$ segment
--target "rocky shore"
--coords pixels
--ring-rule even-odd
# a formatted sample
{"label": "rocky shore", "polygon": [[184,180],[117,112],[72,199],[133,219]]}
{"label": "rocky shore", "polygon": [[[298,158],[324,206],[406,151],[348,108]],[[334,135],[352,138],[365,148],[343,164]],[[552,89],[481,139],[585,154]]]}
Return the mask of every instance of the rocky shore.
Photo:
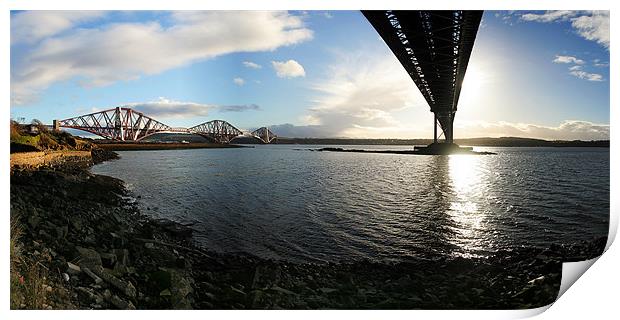
{"label": "rocky shore", "polygon": [[[14,170],[11,176],[11,216],[19,221],[23,229],[20,245],[24,255],[43,266],[48,271],[44,290],[48,294],[43,308],[56,309],[399,309],[505,309],[538,307],[554,302],[559,289],[561,273],[561,260],[589,258],[601,253],[607,239],[602,238],[590,243],[545,249],[517,248],[488,259],[451,258],[439,257],[389,264],[366,261],[320,264],[298,264],[260,259],[252,256],[217,254],[193,245],[191,228],[166,220],[153,220],[140,212],[134,198],[125,188],[121,180],[90,173],[88,169],[92,162],[80,163],[68,162],[63,165],[32,170]],[[113,157],[108,154],[95,156],[95,162]]]}

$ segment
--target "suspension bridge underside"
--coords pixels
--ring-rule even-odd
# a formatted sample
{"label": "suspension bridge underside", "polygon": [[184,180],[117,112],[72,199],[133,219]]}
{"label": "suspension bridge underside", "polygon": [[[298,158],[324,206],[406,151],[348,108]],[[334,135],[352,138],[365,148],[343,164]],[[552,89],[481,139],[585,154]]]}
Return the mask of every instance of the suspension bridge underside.
{"label": "suspension bridge underside", "polygon": [[190,128],[173,128],[130,108],[117,107],[117,108],[107,110],[62,120],[54,120],[54,129],[67,128],[85,131],[110,140],[136,142],[157,133],[177,133],[196,134],[202,136],[215,143],[226,144],[230,143],[233,139],[241,137],[253,137],[265,145],[272,142],[278,137],[265,126],[251,132],[245,132],[222,120],[212,120]]}
{"label": "suspension bridge underside", "polygon": [[428,146],[432,148],[441,148],[448,149],[456,147],[453,143],[453,123],[456,112],[462,84],[482,16],[483,11],[458,11],[363,11],[364,15],[373,26],[406,70],[424,97],[434,115],[434,145],[438,144],[437,125],[441,127],[446,141],[441,146]]}

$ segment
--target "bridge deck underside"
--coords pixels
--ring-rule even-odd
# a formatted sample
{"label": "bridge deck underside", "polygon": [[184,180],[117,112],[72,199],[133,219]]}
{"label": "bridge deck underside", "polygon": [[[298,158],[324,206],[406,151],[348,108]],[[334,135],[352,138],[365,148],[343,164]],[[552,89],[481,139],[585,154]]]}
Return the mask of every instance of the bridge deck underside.
{"label": "bridge deck underside", "polygon": [[447,138],[452,139],[452,125],[456,111],[462,83],[466,70],[482,15],[482,11],[362,11],[365,16],[377,31],[407,71],[435,114]]}

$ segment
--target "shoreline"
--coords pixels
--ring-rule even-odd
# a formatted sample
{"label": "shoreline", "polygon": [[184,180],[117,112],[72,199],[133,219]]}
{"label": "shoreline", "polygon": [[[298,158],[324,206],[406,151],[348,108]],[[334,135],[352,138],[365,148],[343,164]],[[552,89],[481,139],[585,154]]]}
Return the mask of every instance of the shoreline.
{"label": "shoreline", "polygon": [[414,259],[405,262],[387,263],[368,261],[317,264],[267,260],[247,255],[215,253],[194,245],[191,228],[166,220],[155,220],[141,212],[122,180],[90,173],[90,163],[76,163],[68,159],[64,166],[17,171],[11,175],[11,217],[19,217],[24,227],[22,242],[24,253],[50,270],[49,280],[51,289],[47,305],[54,309],[322,309],[504,309],[539,307],[553,302],[559,289],[562,262],[567,255],[577,259],[589,258],[605,245],[606,239],[599,239],[592,243],[547,249],[516,248],[489,259],[448,258]]}
{"label": "shoreline", "polygon": [[152,150],[170,150],[193,149],[216,148],[246,148],[249,146],[245,146],[230,144],[202,143],[94,143],[100,148],[104,150],[115,151],[129,151]]}

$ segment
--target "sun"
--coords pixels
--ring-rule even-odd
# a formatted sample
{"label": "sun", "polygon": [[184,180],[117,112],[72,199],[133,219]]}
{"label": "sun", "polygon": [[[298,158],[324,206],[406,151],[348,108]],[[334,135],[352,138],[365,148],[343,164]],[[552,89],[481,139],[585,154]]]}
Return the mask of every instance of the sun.
{"label": "sun", "polygon": [[461,93],[463,96],[467,96],[473,98],[478,97],[481,92],[483,86],[487,79],[486,74],[478,66],[474,65],[470,65],[467,69],[465,75],[462,86]]}

